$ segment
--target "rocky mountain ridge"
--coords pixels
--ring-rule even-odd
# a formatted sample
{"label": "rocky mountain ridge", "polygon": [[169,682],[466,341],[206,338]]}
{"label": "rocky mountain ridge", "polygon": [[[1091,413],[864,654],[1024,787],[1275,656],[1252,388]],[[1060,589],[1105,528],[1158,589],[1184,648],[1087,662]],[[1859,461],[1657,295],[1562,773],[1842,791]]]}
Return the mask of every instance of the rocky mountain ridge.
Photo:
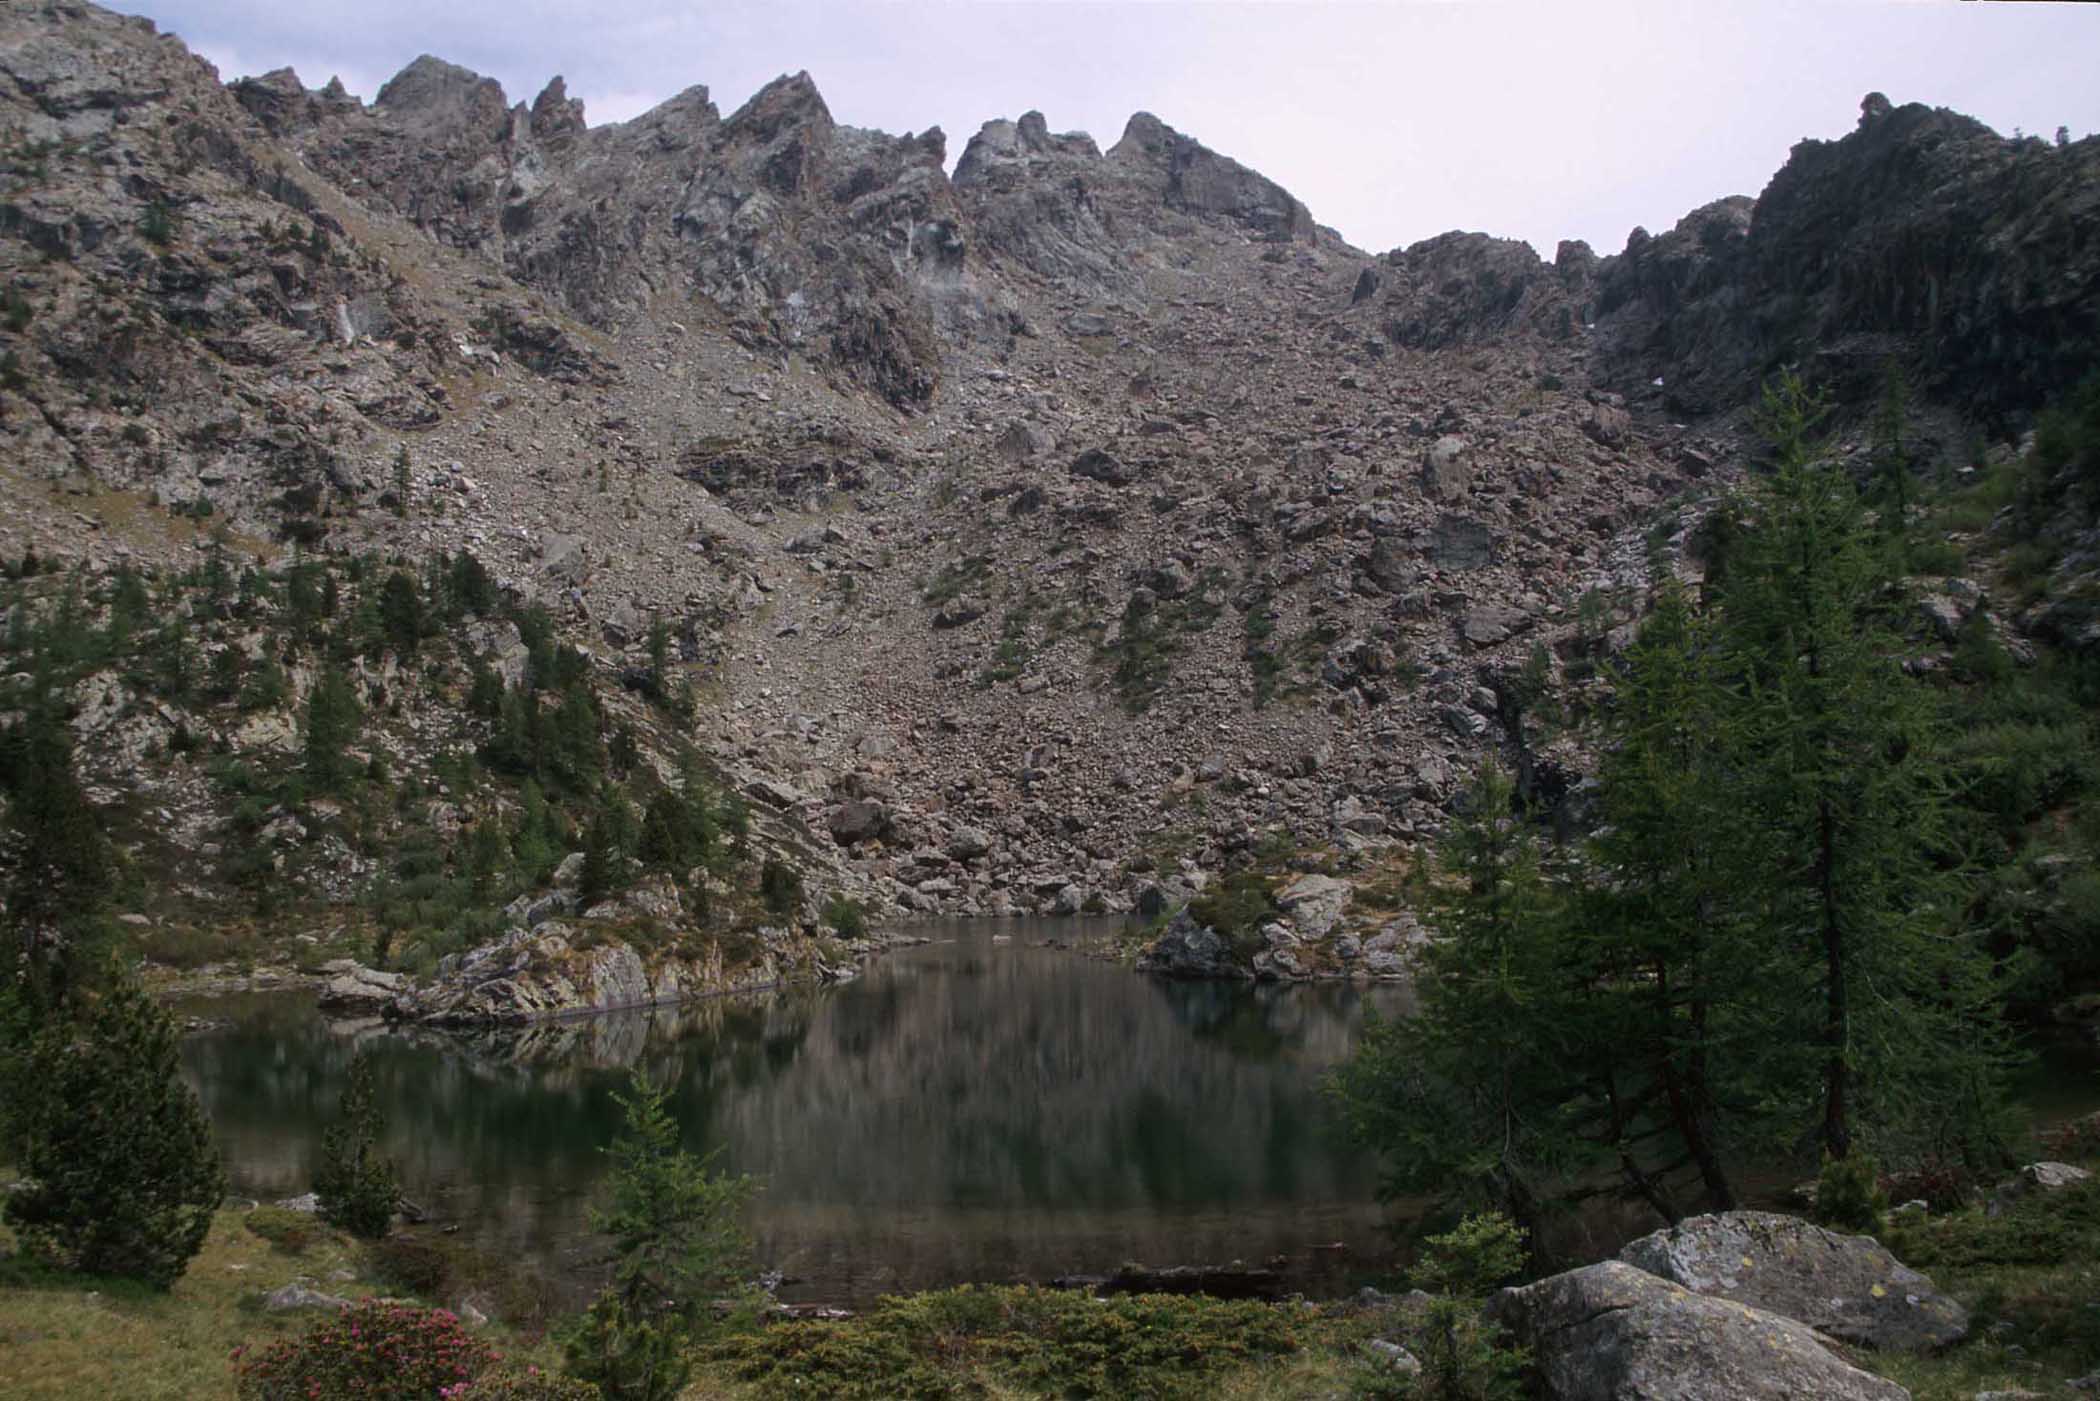
{"label": "rocky mountain ridge", "polygon": [[1767,367],[1798,358],[1854,399],[1894,356],[1931,395],[1914,429],[1926,453],[1950,459],[2073,381],[2100,297],[2090,239],[2100,146],[2005,141],[1964,117],[1870,99],[1854,133],[1801,146],[1759,200],[1723,200],[1609,258],[1455,233],[1376,257],[1349,247],[1280,187],[1142,113],[1108,151],[1033,114],[985,124],[948,173],[942,132],[894,137],[838,124],[806,74],[778,79],[726,118],[698,87],[627,123],[590,127],[557,78],[528,106],[490,80],[426,56],[364,102],[283,71],[228,84],[174,39],[93,6],[50,0],[0,15],[0,273],[12,310],[0,335],[0,554],[173,567],[195,558],[204,513],[254,559],[301,550],[468,551],[618,676],[662,618],[703,701],[689,735],[747,798],[830,840],[841,879],[894,910],[1115,909],[1182,897],[1275,839],[1376,866],[1431,833],[1479,752],[1523,739],[1506,682],[1535,655],[1579,699],[1659,567],[1697,575],[1685,543],[1702,501],[1742,463],[1737,414]]}

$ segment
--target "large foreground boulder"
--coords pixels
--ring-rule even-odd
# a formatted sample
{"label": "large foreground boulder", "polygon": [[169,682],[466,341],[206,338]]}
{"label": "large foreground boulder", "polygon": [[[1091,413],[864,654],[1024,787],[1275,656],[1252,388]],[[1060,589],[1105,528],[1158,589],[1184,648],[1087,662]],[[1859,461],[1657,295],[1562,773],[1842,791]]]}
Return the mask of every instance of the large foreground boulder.
{"label": "large foreground boulder", "polygon": [[1833,1338],[1882,1350],[1930,1351],[1958,1343],[1969,1332],[1967,1309],[1935,1289],[1930,1279],[1900,1262],[1873,1238],[1836,1233],[1795,1217],[1763,1212],[1730,1212],[1692,1218],[1629,1243],[1617,1259],[1703,1295],[1745,1303],[1801,1322]]}
{"label": "large foreground boulder", "polygon": [[1827,1349],[1806,1325],[1741,1303],[1702,1296],[1620,1261],[1608,1261],[1500,1292],[1489,1303],[1487,1315],[1531,1349],[1551,1401],[1841,1401],[1908,1401],[1908,1390],[1849,1365]]}

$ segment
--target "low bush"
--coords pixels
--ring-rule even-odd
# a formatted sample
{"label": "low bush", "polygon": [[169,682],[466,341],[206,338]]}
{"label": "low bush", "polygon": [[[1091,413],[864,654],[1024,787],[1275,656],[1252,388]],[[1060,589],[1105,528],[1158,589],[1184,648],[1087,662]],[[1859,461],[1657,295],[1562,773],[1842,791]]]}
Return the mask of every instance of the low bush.
{"label": "low bush", "polygon": [[802,1394],[844,1398],[937,1397],[986,1394],[990,1380],[1024,1391],[1070,1397],[1161,1398],[1200,1395],[1208,1378],[1245,1365],[1281,1360],[1305,1347],[1312,1313],[1296,1307],[1167,1295],[1124,1296],[1108,1300],[1040,1288],[966,1287],[880,1301],[867,1315],[849,1321],[784,1323],[719,1343],[712,1351],[739,1379],[760,1385],[766,1394]]}
{"label": "low bush", "polygon": [[1923,1200],[1931,1211],[1938,1213],[1957,1211],[1969,1201],[1976,1185],[1973,1172],[1961,1162],[1937,1157],[1927,1157],[1909,1168],[1883,1175],[1880,1186],[1885,1201],[1900,1203]]}
{"label": "low bush", "polygon": [[503,1367],[485,1373],[462,1387],[445,1390],[444,1401],[592,1401],[602,1395],[598,1388],[588,1383],[534,1367]]}
{"label": "low bush", "polygon": [[2050,1265],[2100,1256],[2100,1177],[2067,1188],[2031,1195],[1993,1217],[1979,1208],[1953,1216],[1893,1224],[1881,1237],[1894,1254],[1915,1268],[1970,1269],[2010,1266]]}
{"label": "low bush", "polygon": [[800,905],[803,894],[803,885],[800,873],[791,866],[773,857],[767,857],[762,864],[759,885],[761,897],[768,912],[775,917],[784,918],[791,917]]}
{"label": "low bush", "polygon": [[378,1401],[427,1401],[479,1376],[499,1360],[492,1348],[470,1335],[451,1312],[365,1299],[340,1313],[317,1321],[300,1337],[277,1342],[259,1351],[236,1350],[234,1359],[237,1389],[242,1401],[301,1401],[314,1397],[355,1397]]}
{"label": "low bush", "polygon": [[824,924],[842,939],[857,939],[865,936],[867,928],[866,911],[860,902],[842,894],[834,894],[825,905],[822,916]]}
{"label": "low bush", "polygon": [[2100,1113],[2094,1113],[2039,1131],[2037,1140],[2048,1156],[2056,1161],[2100,1158]]}
{"label": "low bush", "polygon": [[1372,1363],[1360,1368],[1355,1382],[1360,1396],[1406,1398],[1412,1401],[1511,1401],[1522,1395],[1521,1377],[1528,1358],[1524,1350],[1510,1346],[1504,1331],[1484,1318],[1481,1299],[1494,1288],[1521,1275],[1528,1257],[1524,1231],[1499,1211],[1466,1216],[1450,1233],[1428,1237],[1414,1272],[1417,1284],[1437,1294],[1411,1316],[1402,1333],[1408,1348],[1422,1366],[1412,1375],[1387,1363]]}
{"label": "low bush", "polygon": [[264,1205],[256,1207],[245,1215],[242,1222],[247,1230],[267,1241],[278,1249],[293,1254],[299,1254],[320,1235],[321,1227],[314,1215],[281,1207]]}
{"label": "low bush", "polygon": [[1843,1158],[1827,1158],[1818,1180],[1814,1208],[1815,1219],[1822,1225],[1853,1231],[1871,1233],[1878,1230],[1888,1201],[1879,1184],[1878,1164],[1869,1156],[1855,1151]]}
{"label": "low bush", "polygon": [[1247,871],[1228,876],[1208,888],[1188,904],[1187,913],[1198,923],[1214,930],[1226,939],[1241,957],[1247,957],[1261,948],[1260,928],[1276,918],[1279,912],[1269,879],[1257,872]]}
{"label": "low bush", "polygon": [[367,1258],[374,1274],[393,1288],[426,1298],[435,1298],[443,1293],[453,1274],[452,1253],[436,1242],[419,1236],[398,1235],[371,1242],[367,1248]]}
{"label": "low bush", "polygon": [[142,958],[157,965],[185,970],[254,957],[258,940],[250,933],[239,928],[174,925],[140,930],[133,937],[134,946]]}

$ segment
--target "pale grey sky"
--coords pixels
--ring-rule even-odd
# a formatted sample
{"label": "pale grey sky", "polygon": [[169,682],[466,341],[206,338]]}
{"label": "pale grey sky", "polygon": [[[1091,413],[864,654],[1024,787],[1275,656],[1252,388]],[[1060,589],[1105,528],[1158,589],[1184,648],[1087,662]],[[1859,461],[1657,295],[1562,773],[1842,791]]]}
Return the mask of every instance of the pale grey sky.
{"label": "pale grey sky", "polygon": [[320,0],[121,0],[115,8],[151,16],[233,77],[291,64],[311,87],[336,74],[365,100],[414,56],[426,51],[499,79],[516,102],[560,72],[594,123],[631,117],[693,83],[704,83],[725,115],[777,74],[808,69],[840,122],[898,132],[943,126],[953,159],[984,120],[1040,108],[1054,130],[1088,130],[1106,149],[1141,109],[1283,184],[1353,243],[1376,253],[1457,227],[1528,239],[1548,258],[1561,237],[1617,252],[1636,223],[1657,231],[1711,198],[1759,191],[1795,140],[1850,131],[1865,92],[1960,109],[2009,134],[2100,131],[2100,4],[1898,0],[1536,0],[613,0]]}

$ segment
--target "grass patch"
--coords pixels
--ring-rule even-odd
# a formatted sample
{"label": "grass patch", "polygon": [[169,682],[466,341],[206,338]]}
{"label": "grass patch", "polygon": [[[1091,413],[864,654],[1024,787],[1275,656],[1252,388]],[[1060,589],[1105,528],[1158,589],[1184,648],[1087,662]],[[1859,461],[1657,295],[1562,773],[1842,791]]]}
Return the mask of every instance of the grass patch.
{"label": "grass patch", "polygon": [[[298,1214],[261,1207],[218,1212],[202,1250],[168,1293],[158,1293],[133,1282],[60,1273],[12,1253],[15,1241],[0,1229],[0,1389],[13,1401],[162,1401],[235,1397],[232,1351],[244,1342],[253,1350],[306,1331],[315,1313],[267,1314],[260,1305],[266,1293],[301,1278],[322,1291],[353,1299],[388,1291],[366,1271],[362,1250],[308,1215],[303,1238],[282,1218]],[[483,1332],[490,1342],[514,1361],[551,1363],[508,1329],[493,1326]]]}
{"label": "grass patch", "polygon": [[1928,1273],[1941,1288],[1971,1307],[1971,1341],[1938,1357],[1868,1355],[1855,1361],[1910,1388],[1919,1401],[1966,1401],[1980,1390],[2029,1390],[2056,1395],[2068,1381],[2100,1370],[2100,1177],[2060,1191],[2029,1196],[1994,1218],[1978,1205],[1944,1216],[1899,1219],[1882,1233],[1883,1242],[1903,1261]]}
{"label": "grass patch", "polygon": [[[288,1254],[245,1226],[244,1212],[221,1211],[201,1251],[171,1291],[162,1295],[129,1281],[97,1279],[51,1272],[19,1257],[0,1259],[0,1348],[8,1395],[17,1398],[167,1399],[235,1396],[229,1357],[236,1345],[296,1334],[308,1316],[263,1314],[262,1295],[301,1276],[324,1281],[337,1269],[356,1268],[355,1250],[324,1227],[301,1256]],[[323,1283],[318,1287],[347,1296],[370,1293],[369,1285]]]}
{"label": "grass patch", "polygon": [[988,576],[991,562],[988,556],[972,555],[945,565],[926,581],[922,590],[923,601],[928,605],[938,607],[980,586]]}
{"label": "grass patch", "polygon": [[1190,638],[1211,628],[1224,610],[1224,571],[1207,566],[1191,589],[1176,597],[1153,600],[1149,605],[1136,594],[1127,605],[1117,635],[1096,647],[1096,661],[1110,666],[1112,685],[1126,710],[1133,714],[1143,713],[1164,690],[1172,675],[1174,662]]}

